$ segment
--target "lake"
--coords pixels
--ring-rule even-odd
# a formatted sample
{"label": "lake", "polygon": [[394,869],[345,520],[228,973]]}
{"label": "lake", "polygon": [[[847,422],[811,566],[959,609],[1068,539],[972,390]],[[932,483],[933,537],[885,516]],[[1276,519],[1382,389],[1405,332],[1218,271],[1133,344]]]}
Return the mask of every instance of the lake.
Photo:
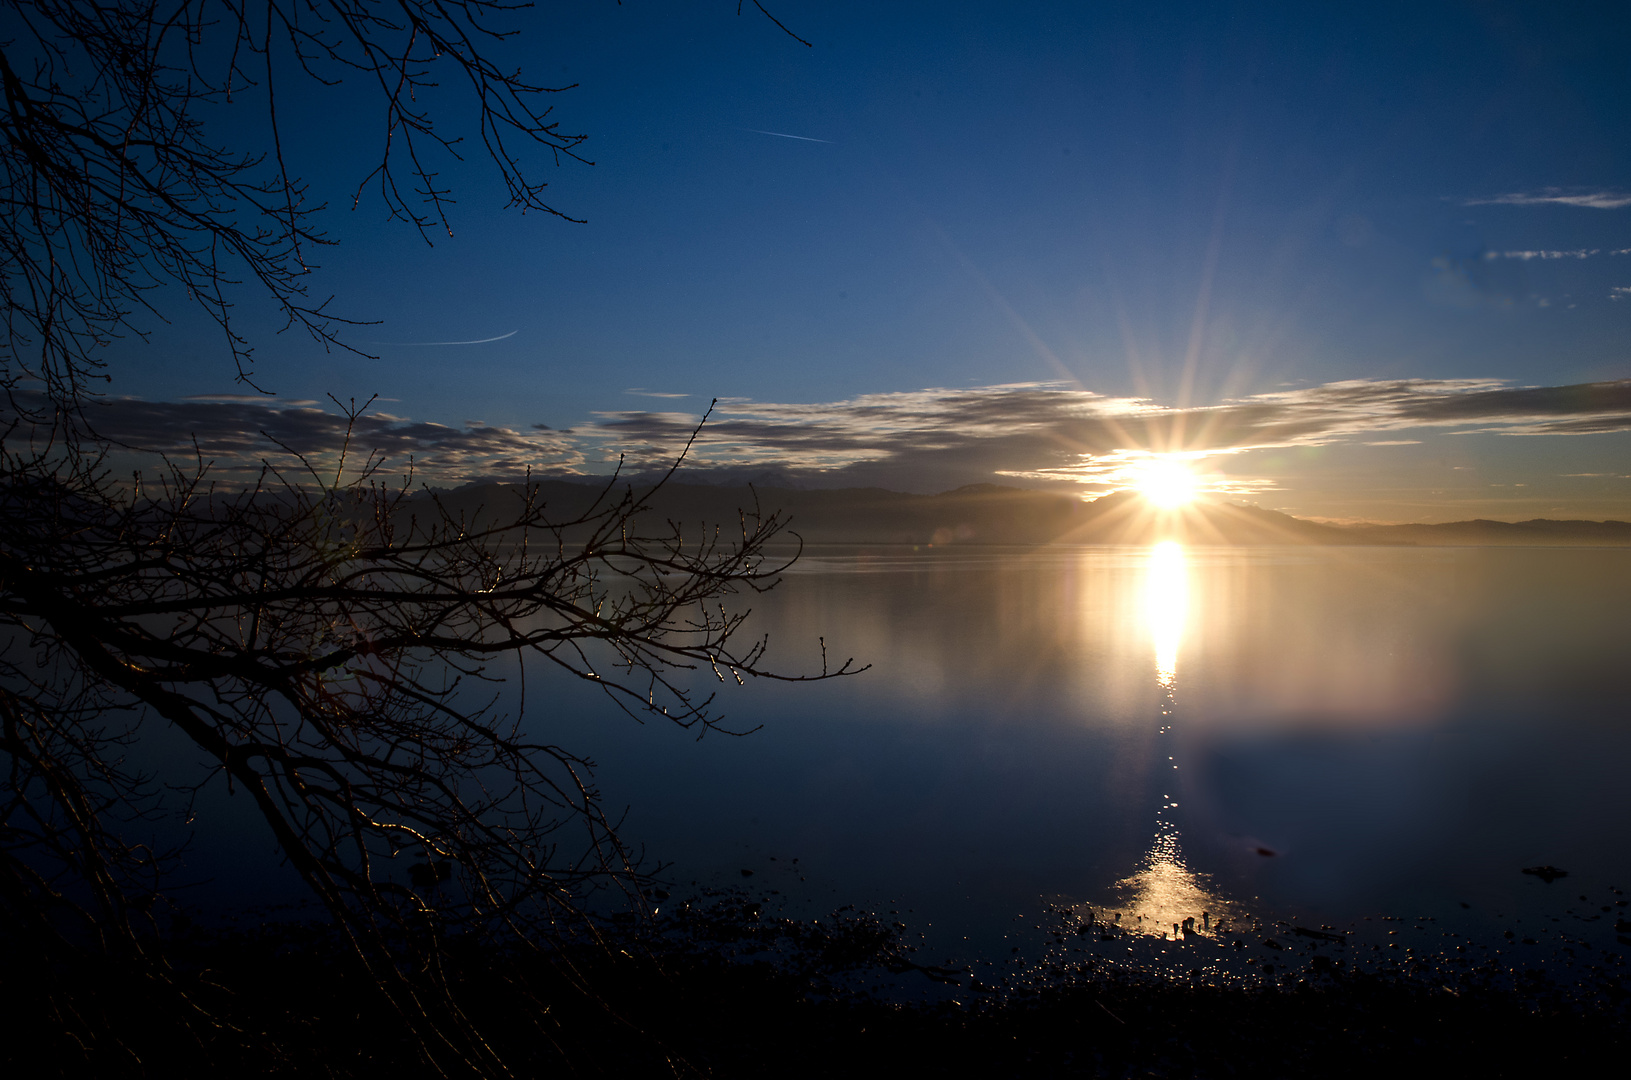
{"label": "lake", "polygon": [[[1381,958],[1469,948],[1540,966],[1622,962],[1631,841],[1631,548],[1183,547],[821,548],[808,551],[769,594],[753,597],[748,633],[770,635],[769,667],[792,674],[820,670],[822,638],[835,664],[852,655],[871,668],[830,682],[721,684],[717,703],[739,737],[629,719],[592,686],[529,664],[526,726],[533,735],[593,759],[606,808],[678,900],[708,889],[745,889],[776,914],[819,918],[847,905],[898,917],[931,960],[1006,960],[1038,967],[1061,948],[1051,928],[1086,916],[1127,929],[1113,940],[1069,939],[1141,964],[1193,963],[1172,928],[1194,918],[1198,941],[1223,946],[1215,924],[1257,927],[1254,942],[1293,925],[1354,930]],[[246,801],[215,792],[187,861],[198,902],[263,903],[303,896]],[[1541,865],[1569,872],[1551,883],[1521,870]]]}
{"label": "lake", "polygon": [[[556,686],[546,722],[562,744],[593,756],[608,804],[628,808],[622,833],[664,863],[677,887],[748,884],[800,916],[850,903],[896,912],[937,951],[985,955],[1036,942],[1045,904],[1083,905],[1154,934],[1186,919],[1275,920],[1336,927],[1370,916],[1428,917],[1473,938],[1554,921],[1612,943],[1613,906],[1631,871],[1631,550],[1607,548],[1187,548],[821,549],[808,552],[771,595],[754,598],[754,628],[771,636],[771,661],[785,670],[819,668],[819,644],[873,666],[860,675],[815,685],[756,682],[720,695],[728,721],[753,735],[705,738],[616,716],[582,687]],[[1569,871],[1555,883],[1519,871],[1542,864]]]}

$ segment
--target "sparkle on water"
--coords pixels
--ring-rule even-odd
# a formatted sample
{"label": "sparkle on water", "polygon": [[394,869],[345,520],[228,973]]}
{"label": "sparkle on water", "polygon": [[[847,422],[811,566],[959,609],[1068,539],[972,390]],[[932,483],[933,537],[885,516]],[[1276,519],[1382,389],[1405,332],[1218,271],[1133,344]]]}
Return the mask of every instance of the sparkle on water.
{"label": "sparkle on water", "polygon": [[[1134,921],[1124,927],[1164,935],[1170,925],[1172,933],[1213,930],[1220,921],[1236,921],[1246,914],[1241,907],[1214,891],[1206,875],[1193,872],[1186,865],[1180,841],[1180,829],[1170,813],[1179,808],[1171,793],[1178,791],[1176,754],[1169,754],[1169,781],[1156,816],[1155,835],[1138,871],[1116,883],[1116,903],[1134,914]],[[1162,690],[1159,734],[1171,736],[1176,709],[1177,660],[1187,618],[1189,565],[1183,546],[1168,540],[1150,549],[1145,582],[1145,614],[1154,650],[1155,676]]]}

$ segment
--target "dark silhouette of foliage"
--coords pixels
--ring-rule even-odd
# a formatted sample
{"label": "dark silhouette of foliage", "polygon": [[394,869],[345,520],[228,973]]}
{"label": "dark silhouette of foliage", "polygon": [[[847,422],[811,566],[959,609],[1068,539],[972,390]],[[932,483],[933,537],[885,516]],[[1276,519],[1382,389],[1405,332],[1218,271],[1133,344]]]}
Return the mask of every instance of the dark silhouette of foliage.
{"label": "dark silhouette of foliage", "polygon": [[[515,32],[494,25],[523,6],[498,0],[263,0],[259,3],[224,0],[6,0],[0,65],[0,163],[7,197],[0,212],[0,280],[7,332],[3,358],[6,388],[42,386],[49,406],[76,404],[104,367],[98,350],[117,334],[144,332],[133,315],[155,314],[159,289],[168,297],[177,289],[219,325],[240,377],[250,375],[253,347],[233,326],[233,304],[239,296],[270,298],[288,320],[326,345],[345,347],[338,334],[348,323],[308,294],[314,255],[329,241],[316,220],[325,207],[290,170],[278,110],[279,92],[296,79],[320,84],[336,95],[374,95],[380,116],[378,163],[353,192],[353,205],[372,189],[391,215],[427,237],[450,230],[451,191],[438,178],[438,166],[477,143],[496,169],[514,209],[556,214],[532,168],[536,155],[581,160],[582,134],[563,133],[547,101],[566,88],[537,85],[500,66],[488,53]],[[245,150],[218,141],[227,115],[259,107],[269,144]],[[429,102],[443,104],[454,116],[437,115]]]}
{"label": "dark silhouette of foliage", "polygon": [[[733,595],[772,587],[779,565],[765,555],[783,520],[750,507],[727,529],[696,536],[650,519],[643,496],[611,482],[587,510],[556,518],[527,484],[512,503],[466,518],[387,476],[372,456],[281,473],[268,466],[250,488],[218,489],[204,460],[116,483],[87,406],[105,375],[100,349],[182,294],[218,324],[240,379],[251,380],[253,350],[231,318],[240,297],[270,298],[291,325],[336,348],[348,323],[308,293],[321,209],[287,164],[277,105],[290,78],[342,95],[374,95],[381,155],[352,197],[374,191],[392,216],[427,237],[448,229],[451,194],[437,179],[438,162],[478,144],[504,182],[512,209],[553,213],[533,163],[579,157],[583,136],[562,131],[547,102],[559,89],[530,83],[492,57],[517,6],[495,0],[106,0],[5,0],[0,31],[0,287],[7,335],[0,349],[0,765],[0,912],[13,950],[6,977],[40,983],[98,958],[191,1018],[203,1046],[219,1012],[169,961],[163,929],[173,855],[142,840],[210,783],[250,798],[284,857],[322,903],[352,958],[414,1035],[418,1055],[439,1070],[502,1074],[504,1066],[446,978],[455,951],[486,947],[553,949],[557,959],[598,939],[584,897],[609,886],[639,910],[642,875],[600,808],[586,763],[494,703],[497,661],[545,663],[599,686],[625,710],[705,731],[718,725],[704,681],[784,676],[764,668],[764,642],[740,634],[747,611],[724,606]],[[107,1002],[68,987],[52,997],[55,1020],[81,1044],[94,1043]],[[200,763],[144,772],[129,753],[161,728],[185,737]],[[268,144],[246,150],[217,141],[225,118],[258,108]],[[463,102],[451,120],[430,105]]]}

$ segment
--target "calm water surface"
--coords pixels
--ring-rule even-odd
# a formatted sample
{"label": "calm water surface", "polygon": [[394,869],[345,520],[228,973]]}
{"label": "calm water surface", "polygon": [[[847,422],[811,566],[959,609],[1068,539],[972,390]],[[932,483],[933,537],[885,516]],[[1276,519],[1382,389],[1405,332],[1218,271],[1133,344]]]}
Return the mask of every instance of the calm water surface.
{"label": "calm water surface", "polygon": [[[755,599],[755,617],[782,669],[819,667],[818,637],[836,654],[872,663],[866,674],[817,686],[758,683],[721,697],[732,723],[762,729],[744,738],[705,737],[619,719],[577,688],[557,687],[553,720],[563,744],[593,754],[608,802],[630,808],[624,827],[681,885],[743,883],[777,891],[791,911],[828,910],[846,902],[910,912],[936,943],[989,951],[1048,902],[1087,904],[1160,928],[1190,917],[1277,917],[1336,924],[1374,913],[1434,914],[1477,931],[1556,917],[1589,892],[1592,906],[1631,882],[1631,551],[1615,549],[1189,549],[830,551],[807,555],[772,595]],[[1540,863],[1567,868],[1571,877],[1550,886],[1518,871]]]}

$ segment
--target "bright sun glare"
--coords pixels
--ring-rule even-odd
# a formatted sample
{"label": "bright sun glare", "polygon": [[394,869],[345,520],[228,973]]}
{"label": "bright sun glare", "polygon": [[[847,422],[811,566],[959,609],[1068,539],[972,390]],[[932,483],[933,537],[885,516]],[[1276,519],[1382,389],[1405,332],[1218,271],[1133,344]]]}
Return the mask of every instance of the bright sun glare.
{"label": "bright sun glare", "polygon": [[1196,480],[1194,475],[1184,463],[1173,460],[1153,460],[1142,467],[1137,485],[1138,491],[1145,499],[1159,507],[1170,509],[1191,501],[1196,493]]}

